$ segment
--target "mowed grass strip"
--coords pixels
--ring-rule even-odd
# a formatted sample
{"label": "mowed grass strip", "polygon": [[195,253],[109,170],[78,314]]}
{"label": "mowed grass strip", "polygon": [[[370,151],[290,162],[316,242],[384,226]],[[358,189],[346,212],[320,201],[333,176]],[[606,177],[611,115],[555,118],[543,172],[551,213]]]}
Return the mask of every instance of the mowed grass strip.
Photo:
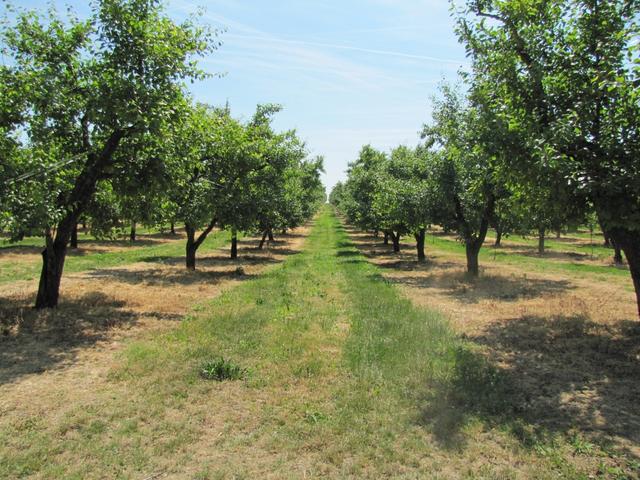
{"label": "mowed grass strip", "polygon": [[[185,256],[185,239],[178,239],[159,244],[138,246],[134,243],[114,241],[113,245],[119,247],[117,251],[90,252],[82,252],[82,246],[90,247],[92,242],[88,240],[80,245],[81,249],[77,251],[68,250],[64,268],[65,273],[74,273],[97,269],[115,267],[140,262],[156,263],[178,259]],[[0,284],[22,280],[33,280],[39,278],[41,266],[41,262],[39,258],[29,261],[16,261],[15,256],[9,261],[4,260],[0,252]],[[198,251],[198,255],[209,253],[221,247],[230,241],[230,233],[225,231],[215,231],[209,235]],[[108,246],[110,242],[98,242],[99,244]],[[8,250],[9,246],[3,249]]]}
{"label": "mowed grass strip", "polygon": [[[328,207],[317,217],[303,252],[200,307],[173,332],[128,344],[107,377],[90,389],[52,384],[51,405],[4,407],[0,420],[0,478],[31,476],[43,478],[144,478],[155,475],[185,478],[553,478],[583,478],[559,439],[548,445],[523,434],[520,438],[513,434],[509,388],[500,375],[453,334],[439,313],[415,308],[359,254]],[[238,367],[240,380],[219,382],[201,377],[201,366],[215,362]]]}

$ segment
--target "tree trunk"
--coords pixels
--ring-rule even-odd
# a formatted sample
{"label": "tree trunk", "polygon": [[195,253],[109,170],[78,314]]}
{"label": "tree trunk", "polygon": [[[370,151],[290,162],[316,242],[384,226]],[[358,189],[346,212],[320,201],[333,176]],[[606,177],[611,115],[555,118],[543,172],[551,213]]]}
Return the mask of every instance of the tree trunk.
{"label": "tree trunk", "polygon": [[415,235],[418,260],[419,262],[423,262],[426,260],[425,249],[426,229],[423,228],[419,230],[417,234]]}
{"label": "tree trunk", "polygon": [[562,233],[560,229],[559,228],[556,232],[556,239],[561,239],[561,233]]}
{"label": "tree trunk", "polygon": [[265,230],[262,236],[261,240],[259,244],[258,249],[263,249],[263,247],[268,235],[268,231],[266,230]]}
{"label": "tree trunk", "polygon": [[496,227],[496,237],[494,245],[494,247],[501,247],[501,242],[503,234],[503,231],[501,227]]}
{"label": "tree trunk", "polygon": [[466,248],[467,270],[468,274],[474,277],[479,277],[479,254],[482,243],[481,241],[478,245],[478,241],[468,241],[464,243]]}
{"label": "tree trunk", "polygon": [[176,235],[175,227],[175,223],[173,222],[171,222],[170,225],[170,232],[172,235]]}
{"label": "tree trunk", "polygon": [[115,130],[109,137],[99,154],[89,153],[85,164],[81,172],[76,179],[72,191],[59,206],[66,209],[66,214],[56,227],[56,235],[54,240],[49,232],[47,236],[47,247],[43,253],[43,264],[35,307],[39,309],[46,308],[54,308],[58,303],[60,283],[63,270],[67,247],[73,227],[77,223],[86,205],[95,191],[98,179],[110,162],[121,141],[126,135],[126,130]]}
{"label": "tree trunk", "polygon": [[57,306],[59,297],[59,290],[66,256],[67,242],[71,232],[71,225],[68,232],[63,232],[62,237],[58,229],[55,241],[49,230],[46,236],[46,247],[42,253],[43,263],[35,307],[36,309],[53,308]]}
{"label": "tree trunk", "polygon": [[479,253],[484,243],[489,228],[490,220],[494,216],[495,202],[495,197],[491,194],[487,199],[477,236],[473,236],[473,230],[466,220],[462,203],[458,196],[454,196],[454,202],[457,220],[459,225],[458,230],[462,233],[465,240],[465,245],[467,261],[467,273],[471,276],[475,277],[479,276]]}
{"label": "tree trunk", "polygon": [[623,265],[623,261],[622,252],[620,247],[613,238],[612,239],[608,233],[607,235],[607,239],[610,247],[614,248],[614,258],[613,258],[615,265],[619,265],[617,266]]}
{"label": "tree trunk", "polygon": [[269,242],[274,242],[274,237],[273,232],[270,228],[268,231],[268,238]]}
{"label": "tree trunk", "polygon": [[638,314],[640,318],[640,232],[630,230],[622,228],[616,228],[609,231],[613,243],[623,251],[627,260],[634,285],[638,309]]}
{"label": "tree trunk", "polygon": [[615,251],[614,256],[614,263],[619,266],[623,265],[623,260],[621,248],[616,245],[617,246],[614,246]]}
{"label": "tree trunk", "polygon": [[217,220],[214,218],[201,233],[196,239],[196,227],[185,222],[185,230],[187,234],[186,253],[186,268],[190,270],[195,270],[196,266],[196,254],[198,249],[206,239],[208,235],[214,227]]}
{"label": "tree trunk", "polygon": [[129,239],[132,243],[136,241],[136,222],[134,221],[132,221],[131,226]]}
{"label": "tree trunk", "polygon": [[542,256],[545,252],[545,238],[546,228],[544,227],[539,227],[538,232],[538,253]]}
{"label": "tree trunk", "polygon": [[390,235],[388,231],[385,231],[384,234],[384,245],[388,245],[389,243],[389,239]]}
{"label": "tree trunk", "polygon": [[397,233],[391,232],[391,235],[393,243],[393,252],[398,254],[401,250],[400,243],[401,237],[399,233]]}
{"label": "tree trunk", "polygon": [[232,228],[231,250],[231,259],[237,259],[238,255],[238,247],[237,232],[236,227]]}
{"label": "tree trunk", "polygon": [[196,245],[195,232],[195,228],[194,228],[186,224],[185,229],[187,234],[186,253],[186,268],[189,270],[196,270],[196,254],[198,246]]}
{"label": "tree trunk", "polygon": [[78,227],[77,223],[76,223],[73,228],[71,235],[70,244],[70,248],[75,249],[79,248],[78,247]]}

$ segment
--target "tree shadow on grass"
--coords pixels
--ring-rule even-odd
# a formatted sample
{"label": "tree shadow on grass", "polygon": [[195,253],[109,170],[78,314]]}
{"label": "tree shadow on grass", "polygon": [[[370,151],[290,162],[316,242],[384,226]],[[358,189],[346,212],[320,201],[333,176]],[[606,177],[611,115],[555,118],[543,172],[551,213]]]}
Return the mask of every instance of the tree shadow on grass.
{"label": "tree shadow on grass", "polygon": [[203,283],[216,284],[226,279],[243,280],[248,280],[255,277],[255,275],[245,273],[240,265],[234,269],[219,271],[201,270],[191,271],[186,269],[172,270],[157,268],[151,268],[143,270],[131,270],[115,268],[100,270],[94,270],[87,273],[87,276],[94,279],[103,279],[135,285],[143,284],[151,286],[190,285]]}
{"label": "tree shadow on grass", "polygon": [[[108,248],[115,248],[125,250],[162,245],[167,242],[151,239],[140,239],[133,243],[127,240],[104,240],[83,239],[79,240],[77,249],[71,248],[67,248],[67,256],[73,257],[84,256],[109,252]],[[4,244],[0,243],[0,257],[11,254],[15,255],[19,254],[28,255],[40,255],[44,248],[44,241],[42,245],[26,245]]]}
{"label": "tree shadow on grass", "polygon": [[[82,349],[90,348],[98,342],[108,338],[110,330],[117,328],[129,328],[137,324],[142,315],[126,307],[125,303],[111,298],[100,292],[94,291],[72,299],[62,299],[56,310],[38,311],[32,308],[32,298],[0,298],[0,385],[18,380],[24,376],[62,368],[72,363]],[[144,317],[155,317],[162,320],[173,321],[179,320],[181,316],[167,313],[145,312]]]}
{"label": "tree shadow on grass", "polygon": [[[246,265],[260,265],[281,263],[281,259],[274,256],[288,256],[300,253],[299,250],[284,248],[280,248],[271,251],[254,248],[248,248],[241,251],[237,259],[231,259],[229,255],[223,254],[202,254],[197,257],[196,268],[201,267],[239,266]],[[157,255],[140,258],[137,262],[146,263],[160,263],[168,265],[185,266],[185,256]]]}
{"label": "tree shadow on grass", "polygon": [[637,446],[640,442],[640,404],[637,400],[640,394],[640,323],[624,319],[608,325],[596,323],[583,316],[558,316],[547,318],[535,316],[517,318],[492,325],[480,334],[468,339],[481,346],[482,354],[467,345],[458,348],[453,355],[453,368],[446,378],[430,382],[422,404],[421,423],[428,426],[444,448],[465,448],[464,428],[472,418],[480,418],[488,425],[508,431],[524,445],[530,447],[551,442],[555,434],[572,435],[578,432],[593,441],[636,459],[640,458]]}
{"label": "tree shadow on grass", "polygon": [[360,252],[356,250],[350,249],[346,249],[344,250],[339,250],[336,254],[336,256],[341,258],[354,257],[360,257],[362,256]]}
{"label": "tree shadow on grass", "polygon": [[[278,259],[272,257],[262,256],[244,255],[236,259],[232,259],[227,255],[206,255],[206,254],[197,258],[196,267],[237,266],[244,264],[249,265],[256,265],[274,263],[279,263]],[[149,256],[141,258],[138,261],[142,263],[161,263],[167,265],[180,266],[185,267],[185,256],[158,255],[156,256]]]}
{"label": "tree shadow on grass", "polygon": [[4,245],[0,242],[0,259],[4,255],[13,254],[37,255],[41,253],[44,248],[40,246],[24,245]]}
{"label": "tree shadow on grass", "polygon": [[[541,297],[547,295],[559,294],[575,287],[569,281],[561,280],[535,279],[526,277],[495,275],[485,274],[478,278],[469,277],[466,272],[446,270],[441,266],[442,271],[435,270],[432,274],[417,276],[395,276],[390,280],[394,283],[420,289],[435,289],[443,291],[457,300],[466,303],[477,303],[486,299],[514,302],[526,299]],[[457,267],[452,262],[448,267]],[[388,267],[397,270],[395,266]]]}
{"label": "tree shadow on grass", "polygon": [[[238,259],[231,259],[228,255],[220,254],[201,255],[197,260],[195,271],[186,270],[184,257],[166,256],[151,256],[139,259],[140,263],[159,263],[176,267],[175,269],[157,268],[150,267],[143,270],[120,268],[97,269],[87,272],[87,276],[94,278],[108,279],[136,285],[141,284],[158,286],[177,285],[192,285],[200,283],[216,284],[226,279],[241,280],[248,280],[257,276],[245,272],[243,267],[283,263],[283,259],[278,257],[298,254],[299,250],[284,248],[278,248],[271,251],[263,250],[258,250],[254,247],[245,247],[240,251]],[[257,255],[247,252],[259,252],[268,254]],[[223,270],[211,270],[212,268],[223,269]]]}
{"label": "tree shadow on grass", "polygon": [[[392,260],[375,262],[380,268],[400,272],[416,272],[416,275],[394,275],[389,279],[393,283],[426,290],[433,289],[445,292],[459,300],[468,303],[477,303],[482,300],[487,299],[507,301],[517,301],[528,298],[535,298],[550,294],[558,294],[574,287],[568,281],[560,280],[534,279],[524,276],[484,274],[477,278],[471,277],[463,270],[460,264],[448,261],[434,261],[419,262],[414,254],[410,253],[406,249]],[[357,238],[355,244],[366,258],[375,258],[388,255],[390,248],[380,243],[375,244],[375,249],[370,248],[374,237],[360,234]]]}

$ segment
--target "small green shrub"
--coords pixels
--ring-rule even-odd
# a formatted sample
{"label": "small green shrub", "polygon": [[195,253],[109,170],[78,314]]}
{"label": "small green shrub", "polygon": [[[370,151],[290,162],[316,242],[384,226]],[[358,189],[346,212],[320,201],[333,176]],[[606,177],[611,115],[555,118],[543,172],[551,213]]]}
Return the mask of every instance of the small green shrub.
{"label": "small green shrub", "polygon": [[242,379],[246,376],[247,370],[227,359],[222,357],[203,363],[200,369],[200,376],[208,380],[224,381],[229,380],[238,380]]}

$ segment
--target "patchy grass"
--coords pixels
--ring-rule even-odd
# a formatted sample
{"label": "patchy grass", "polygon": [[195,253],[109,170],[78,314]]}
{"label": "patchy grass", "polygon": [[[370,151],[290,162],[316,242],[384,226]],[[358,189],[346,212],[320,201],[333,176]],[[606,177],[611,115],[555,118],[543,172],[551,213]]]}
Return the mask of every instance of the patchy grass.
{"label": "patchy grass", "polygon": [[[505,241],[503,248],[493,248],[487,243],[480,253],[480,260],[481,264],[493,263],[516,266],[543,273],[550,273],[591,274],[597,276],[606,281],[608,277],[629,277],[628,267],[619,267],[612,265],[613,251],[602,247],[593,247],[599,253],[592,258],[584,249],[591,249],[583,244],[569,249],[563,244],[556,248],[552,246],[546,254],[539,256],[536,248],[526,243],[522,243]],[[429,235],[427,241],[426,248],[464,255],[465,248],[463,244],[454,238],[437,235]]]}
{"label": "patchy grass", "polygon": [[[459,339],[442,314],[415,306],[357,251],[331,210],[325,209],[317,219],[303,252],[197,308],[177,329],[129,343],[101,381],[84,378],[70,398],[53,384],[45,399],[35,395],[32,402],[2,404],[0,423],[0,477],[139,478],[162,476],[185,478],[319,478],[616,478],[615,474],[636,475],[627,461],[604,451],[600,445],[576,432],[548,428],[526,415],[528,406],[509,374],[466,341]],[[210,359],[223,357],[248,370],[242,381],[210,383],[200,376],[200,367]]]}
{"label": "patchy grass", "polygon": [[[127,241],[98,241],[88,238],[80,243],[78,250],[69,250],[65,264],[65,274],[112,267],[139,262],[157,263],[180,260],[184,256],[185,242],[184,238],[168,235],[158,238],[141,236],[134,244]],[[29,238],[20,243],[2,247],[0,251],[0,284],[23,280],[35,280],[39,278],[41,266],[40,248],[34,239]],[[199,256],[216,250],[229,241],[229,233],[224,231],[215,231],[210,234],[198,251]]]}
{"label": "patchy grass", "polygon": [[[573,455],[582,463],[589,464],[595,478],[637,478],[640,454],[640,411],[636,399],[640,392],[637,382],[640,353],[640,329],[636,316],[635,299],[629,277],[609,277],[606,283],[600,275],[576,275],[566,270],[538,270],[519,263],[484,262],[481,278],[471,279],[465,275],[464,251],[428,244],[428,263],[419,264],[412,249],[408,248],[396,255],[377,238],[352,230],[350,234],[367,259],[380,267],[386,280],[398,286],[413,303],[443,311],[457,332],[471,344],[474,356],[458,353],[456,380],[440,389],[444,394],[434,399],[426,410],[430,415],[439,403],[444,414],[434,427],[465,425],[477,414],[490,424],[507,430],[524,445],[557,458],[555,462]],[[456,400],[467,407],[463,409],[449,408]],[[482,391],[476,386],[488,384],[496,387]],[[497,416],[494,407],[503,405],[501,414]],[[580,455],[570,454],[571,450],[580,451]],[[454,243],[443,241],[447,247]]]}

